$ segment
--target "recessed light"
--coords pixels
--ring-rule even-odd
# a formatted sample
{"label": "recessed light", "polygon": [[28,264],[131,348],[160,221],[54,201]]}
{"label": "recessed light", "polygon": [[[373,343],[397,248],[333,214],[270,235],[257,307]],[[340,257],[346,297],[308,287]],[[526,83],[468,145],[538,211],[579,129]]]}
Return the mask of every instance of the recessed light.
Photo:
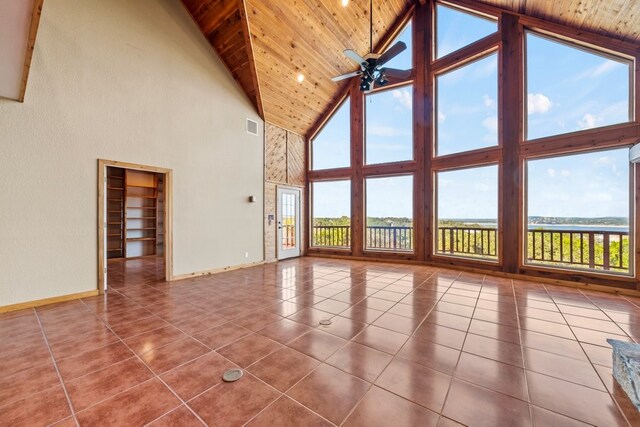
{"label": "recessed light", "polygon": [[299,83],[303,83],[305,78],[303,74],[301,73],[299,73],[297,77],[298,84]]}
{"label": "recessed light", "polygon": [[349,3],[349,0],[341,0],[341,3],[343,7],[347,7]]}

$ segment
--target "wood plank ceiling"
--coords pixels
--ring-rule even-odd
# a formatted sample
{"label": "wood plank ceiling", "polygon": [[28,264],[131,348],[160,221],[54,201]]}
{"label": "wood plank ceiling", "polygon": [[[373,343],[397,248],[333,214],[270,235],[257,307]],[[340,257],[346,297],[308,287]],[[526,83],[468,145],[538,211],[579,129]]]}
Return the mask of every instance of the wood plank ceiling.
{"label": "wood plank ceiling", "polygon": [[[341,52],[346,48],[351,48],[363,55],[369,52],[369,2],[365,0],[351,0],[345,9],[339,0],[182,0],[186,7],[238,82],[266,121],[304,136],[341,91],[342,86],[331,81],[330,77],[355,70],[354,66]],[[478,2],[557,23],[635,43],[640,43],[640,1],[634,0],[475,0]],[[374,0],[374,46],[383,38],[396,22],[418,0]],[[300,72],[306,77],[301,85],[295,79]]]}

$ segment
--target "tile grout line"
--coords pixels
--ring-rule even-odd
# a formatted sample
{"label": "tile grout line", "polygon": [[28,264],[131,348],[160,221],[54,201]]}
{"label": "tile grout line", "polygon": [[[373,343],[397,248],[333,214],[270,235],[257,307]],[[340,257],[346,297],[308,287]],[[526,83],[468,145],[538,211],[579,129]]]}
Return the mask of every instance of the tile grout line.
{"label": "tile grout line", "polygon": [[[127,349],[133,353],[135,358],[136,358],[150,371],[153,376],[149,380],[139,383],[132,387],[106,399],[101,402],[103,402],[112,398],[143,383],[153,380],[154,378],[159,380],[173,395],[195,415],[197,419],[201,421],[205,425],[207,425],[193,409],[191,409],[181,397],[170,387],[166,383],[162,378],[158,375],[141,359],[139,355],[128,346],[121,337],[117,334],[105,323],[105,327],[118,338],[118,339]],[[172,408],[172,410],[162,415],[164,416],[170,412],[177,408]],[[85,302],[81,300],[84,303]]]}
{"label": "tile grout line", "polygon": [[71,415],[77,427],[79,424],[74,407],[66,387],[66,385],[62,377],[53,353],[47,338],[39,316],[37,310],[33,307],[33,311],[40,327],[40,330],[48,350],[57,375],[61,385],[67,401],[71,414]]}

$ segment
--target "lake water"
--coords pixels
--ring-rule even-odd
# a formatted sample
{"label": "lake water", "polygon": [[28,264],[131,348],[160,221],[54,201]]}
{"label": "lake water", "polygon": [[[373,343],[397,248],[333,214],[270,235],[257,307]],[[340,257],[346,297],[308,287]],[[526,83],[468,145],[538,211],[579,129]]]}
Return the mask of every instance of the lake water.
{"label": "lake water", "polygon": [[[532,230],[540,229],[549,230],[554,230],[583,231],[593,231],[591,230],[599,231],[622,232],[628,232],[630,227],[626,226],[585,225],[552,224],[530,224],[527,229]],[[480,223],[481,226],[494,228],[498,226],[494,223]]]}

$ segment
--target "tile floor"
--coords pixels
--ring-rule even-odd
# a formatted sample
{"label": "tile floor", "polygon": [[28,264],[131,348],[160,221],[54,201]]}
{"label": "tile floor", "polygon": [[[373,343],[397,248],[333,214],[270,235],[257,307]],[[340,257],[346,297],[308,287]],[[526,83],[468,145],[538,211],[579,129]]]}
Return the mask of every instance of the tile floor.
{"label": "tile floor", "polygon": [[[305,258],[167,284],[160,279],[163,265],[154,258],[109,263],[111,287],[108,295],[0,315],[0,425],[151,425],[352,426],[511,426],[640,425],[640,416],[611,377],[611,352],[605,340],[608,336],[628,341],[640,340],[640,299],[418,266]],[[245,369],[245,376],[236,383],[221,383],[221,373],[232,366]],[[331,326],[319,326],[321,319],[332,319]]]}

